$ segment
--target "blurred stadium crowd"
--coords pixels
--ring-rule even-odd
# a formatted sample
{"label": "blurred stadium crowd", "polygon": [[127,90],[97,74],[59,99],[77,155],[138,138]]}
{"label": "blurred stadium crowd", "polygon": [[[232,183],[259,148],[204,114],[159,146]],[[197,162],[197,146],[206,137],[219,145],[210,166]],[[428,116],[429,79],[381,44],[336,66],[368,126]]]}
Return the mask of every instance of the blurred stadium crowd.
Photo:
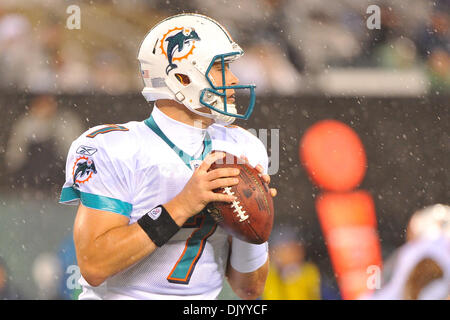
{"label": "blurred stadium crowd", "polygon": [[[144,35],[155,22],[171,14],[182,12],[197,12],[206,14],[222,22],[246,51],[246,55],[232,66],[242,82],[255,82],[259,94],[337,93],[364,94],[400,94],[419,95],[450,90],[449,27],[450,0],[411,0],[407,1],[389,0],[376,1],[381,10],[381,29],[369,30],[365,24],[370,14],[366,10],[374,1],[366,0],[355,1],[349,0],[330,1],[322,0],[226,0],[222,1],[138,0],[125,1],[113,0],[92,1],[32,0],[3,0],[0,5],[0,67],[1,71],[0,88],[7,90],[25,90],[31,92],[79,93],[95,91],[116,94],[139,91],[142,86],[136,61],[136,52]],[[81,10],[81,29],[71,31],[66,27],[67,7],[73,4],[79,5]],[[377,75],[383,77],[384,81],[372,82]],[[399,88],[398,77],[403,73],[408,76],[403,77]],[[361,83],[360,93],[355,89],[355,83]]]}

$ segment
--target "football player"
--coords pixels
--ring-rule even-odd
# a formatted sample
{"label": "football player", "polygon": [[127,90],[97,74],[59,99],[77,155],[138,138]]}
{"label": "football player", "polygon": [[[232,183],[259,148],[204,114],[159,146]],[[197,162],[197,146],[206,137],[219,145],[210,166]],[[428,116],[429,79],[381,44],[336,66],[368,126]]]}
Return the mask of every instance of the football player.
{"label": "football player", "polygon": [[367,295],[362,299],[387,300],[431,300],[450,299],[450,206],[442,204],[435,204],[418,210],[412,216],[407,227],[407,242],[394,251],[385,264],[383,272],[383,285],[371,295]]}
{"label": "football player", "polygon": [[[229,68],[229,63],[243,55],[243,51],[222,25],[208,17],[196,14],[180,14],[166,19],[154,26],[146,36],[140,47],[138,57],[145,86],[142,92],[147,101],[156,101],[149,119],[124,124],[97,126],[82,134],[72,145],[69,151],[66,168],[66,180],[61,193],[60,203],[79,205],[74,225],[74,238],[83,289],[80,299],[215,299],[220,293],[225,276],[236,294],[243,299],[255,299],[262,293],[268,271],[267,244],[255,245],[231,237],[222,230],[204,209],[209,202],[216,201],[234,202],[234,196],[214,193],[215,188],[237,185],[239,169],[223,168],[209,171],[210,164],[223,157],[223,152],[210,153],[214,150],[224,151],[240,156],[258,169],[265,181],[269,184],[267,151],[259,139],[244,129],[229,125],[237,118],[248,119],[255,104],[254,85],[238,85],[238,80]],[[241,109],[235,102],[235,90],[248,90],[250,99],[247,107]],[[273,197],[277,190],[270,188]]]}

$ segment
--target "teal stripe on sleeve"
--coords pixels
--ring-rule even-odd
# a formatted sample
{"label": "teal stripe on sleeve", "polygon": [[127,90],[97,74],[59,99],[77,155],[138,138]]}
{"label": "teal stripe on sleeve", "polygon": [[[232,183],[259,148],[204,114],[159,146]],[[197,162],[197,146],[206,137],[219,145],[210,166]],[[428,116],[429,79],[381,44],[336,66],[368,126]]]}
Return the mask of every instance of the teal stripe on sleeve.
{"label": "teal stripe on sleeve", "polygon": [[61,193],[59,202],[63,203],[65,202],[69,202],[78,199],[80,199],[80,191],[77,190],[71,187],[63,187]]}
{"label": "teal stripe on sleeve", "polygon": [[100,210],[121,214],[125,216],[130,217],[132,209],[132,204],[113,198],[98,195],[84,192],[80,192],[72,187],[66,187],[62,189],[60,199],[60,203],[69,202],[80,198],[82,204],[87,207]]}

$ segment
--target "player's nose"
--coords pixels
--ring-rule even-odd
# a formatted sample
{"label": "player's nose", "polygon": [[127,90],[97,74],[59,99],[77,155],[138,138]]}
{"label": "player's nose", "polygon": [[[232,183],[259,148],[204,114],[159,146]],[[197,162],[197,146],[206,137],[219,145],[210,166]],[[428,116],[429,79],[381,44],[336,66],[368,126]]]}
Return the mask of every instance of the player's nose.
{"label": "player's nose", "polygon": [[229,86],[233,85],[237,85],[239,84],[239,80],[237,76],[230,70],[228,70],[228,74],[227,79],[228,81],[227,85]]}

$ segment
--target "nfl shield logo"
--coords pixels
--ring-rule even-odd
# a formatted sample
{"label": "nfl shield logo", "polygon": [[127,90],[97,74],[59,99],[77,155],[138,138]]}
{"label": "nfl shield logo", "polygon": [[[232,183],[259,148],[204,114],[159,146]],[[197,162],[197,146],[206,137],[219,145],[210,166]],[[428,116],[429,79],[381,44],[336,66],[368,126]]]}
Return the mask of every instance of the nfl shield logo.
{"label": "nfl shield logo", "polygon": [[201,165],[202,161],[203,160],[191,160],[190,162],[190,166],[192,170],[195,170]]}

